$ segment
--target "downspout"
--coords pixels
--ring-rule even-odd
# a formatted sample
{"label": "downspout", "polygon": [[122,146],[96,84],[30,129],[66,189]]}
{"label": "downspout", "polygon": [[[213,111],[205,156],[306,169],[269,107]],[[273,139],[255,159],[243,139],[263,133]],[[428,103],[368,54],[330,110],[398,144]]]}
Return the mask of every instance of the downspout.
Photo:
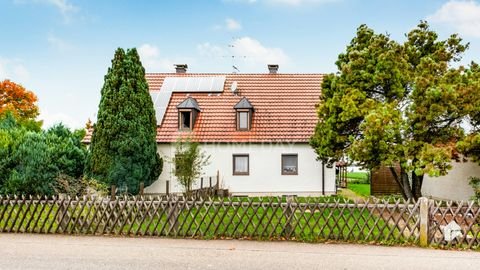
{"label": "downspout", "polygon": [[322,161],[322,195],[325,195],[325,163],[326,162]]}

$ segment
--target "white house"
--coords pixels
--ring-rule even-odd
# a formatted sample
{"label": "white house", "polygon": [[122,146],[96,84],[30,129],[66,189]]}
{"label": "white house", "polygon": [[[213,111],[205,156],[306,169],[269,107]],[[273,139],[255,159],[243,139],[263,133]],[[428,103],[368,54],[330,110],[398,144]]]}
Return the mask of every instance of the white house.
{"label": "white house", "polygon": [[176,65],[176,73],[147,73],[146,77],[156,112],[158,152],[164,159],[163,171],[156,182],[145,188],[145,193],[166,193],[168,184],[168,192],[181,192],[182,189],[173,173],[173,162],[167,162],[175,156],[175,143],[179,137],[189,137],[194,141],[199,142],[203,151],[210,156],[210,163],[202,170],[206,178],[204,184],[208,185],[208,177],[219,174],[221,188],[227,189],[234,195],[318,195],[335,193],[335,170],[322,165],[316,158],[314,151],[308,143],[318,120],[316,110],[321,90],[322,74],[277,74],[278,65],[269,65],[269,72],[257,74],[219,74],[187,73],[187,65]]}
{"label": "white house", "polygon": [[473,176],[480,176],[480,166],[475,162],[468,161],[464,162],[460,162],[452,161],[452,168],[447,175],[438,177],[431,177],[427,175],[424,178],[422,189],[422,194],[425,196],[437,199],[456,200],[470,200],[474,195],[474,190],[469,184],[469,178]]}

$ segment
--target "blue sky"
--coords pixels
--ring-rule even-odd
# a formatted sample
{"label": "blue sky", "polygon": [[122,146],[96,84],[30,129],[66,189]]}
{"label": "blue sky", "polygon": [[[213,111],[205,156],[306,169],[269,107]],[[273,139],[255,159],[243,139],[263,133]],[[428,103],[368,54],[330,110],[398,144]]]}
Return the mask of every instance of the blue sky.
{"label": "blue sky", "polygon": [[173,63],[188,63],[190,72],[232,72],[232,64],[238,67],[241,73],[266,72],[266,65],[270,63],[280,64],[280,72],[303,73],[307,72],[326,73],[335,71],[334,63],[338,54],[343,51],[359,25],[365,23],[378,32],[388,32],[394,38],[402,42],[405,33],[412,29],[421,19],[427,19],[443,39],[452,33],[458,33],[472,45],[463,62],[480,61],[480,1],[466,0],[255,0],[137,1],[41,0],[0,0],[0,80],[8,78],[35,92],[39,98],[40,118],[44,120],[46,128],[59,120],[74,128],[83,127],[88,118],[95,119],[104,77],[116,47],[130,48],[137,47],[147,72],[173,72]]}

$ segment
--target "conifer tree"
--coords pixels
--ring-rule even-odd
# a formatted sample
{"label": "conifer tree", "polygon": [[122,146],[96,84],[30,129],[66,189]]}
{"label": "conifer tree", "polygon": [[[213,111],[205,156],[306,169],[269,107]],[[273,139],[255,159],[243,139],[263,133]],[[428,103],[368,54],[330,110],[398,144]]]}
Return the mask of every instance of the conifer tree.
{"label": "conifer tree", "polygon": [[155,113],[145,77],[145,72],[136,49],[130,49],[126,52],[119,47],[115,53],[111,68],[109,68],[104,80],[104,85],[101,91],[101,98],[97,119],[92,136],[90,151],[87,159],[86,170],[87,175],[110,185],[115,185],[120,188],[126,188],[131,195],[138,193],[140,183],[144,182],[146,186],[155,181],[161,172],[163,163],[156,150],[156,124]]}
{"label": "conifer tree", "polygon": [[[461,140],[465,132],[462,123],[473,108],[471,104],[478,104],[479,74],[478,66],[474,63],[467,67],[455,67],[468,47],[455,33],[445,40],[439,39],[437,33],[431,30],[426,22],[423,21],[406,35],[407,39],[402,45],[384,34],[377,34],[365,25],[359,27],[356,35],[347,47],[345,52],[340,54],[336,63],[339,72],[325,76],[322,86],[322,92],[318,109],[319,121],[310,142],[318,155],[318,159],[329,162],[339,160],[345,155],[367,169],[375,169],[381,166],[389,166],[392,174],[400,187],[404,197],[417,199],[422,196],[421,191],[424,175],[437,176],[445,175],[451,167],[450,163],[456,156],[455,143]],[[400,169],[399,173],[394,169],[397,165]]]}

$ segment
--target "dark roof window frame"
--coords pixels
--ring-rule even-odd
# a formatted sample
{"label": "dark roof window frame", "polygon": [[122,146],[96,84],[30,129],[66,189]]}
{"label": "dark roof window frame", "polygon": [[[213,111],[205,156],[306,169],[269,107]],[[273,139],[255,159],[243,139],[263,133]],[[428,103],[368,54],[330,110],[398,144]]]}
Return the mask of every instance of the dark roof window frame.
{"label": "dark roof window frame", "polygon": [[[254,107],[246,97],[244,97],[233,107],[236,111],[236,127],[237,131],[249,131],[252,127],[252,126]],[[247,117],[245,118],[241,117],[241,115],[247,113]],[[247,123],[243,123],[242,121],[247,121]]]}
{"label": "dark roof window frame", "polygon": [[[235,176],[248,176],[250,171],[250,165],[249,167],[250,161],[249,154],[233,154],[232,157],[232,174]],[[247,168],[246,172],[239,172],[236,167],[236,158],[238,157],[246,157],[247,159]]]}
{"label": "dark roof window frame", "polygon": [[[296,153],[289,153],[287,154],[282,154],[281,157],[281,175],[298,175],[298,154]],[[294,157],[295,159],[295,166],[294,164],[295,170],[293,171],[286,171],[285,169],[286,161],[285,159],[289,157]]]}
{"label": "dark roof window frame", "polygon": [[[178,130],[183,131],[189,131],[193,130],[198,114],[201,110],[196,99],[192,98],[193,97],[189,97],[183,101],[178,105],[177,104],[178,116]],[[188,112],[189,116],[189,120],[187,125],[184,125],[185,119]]]}

